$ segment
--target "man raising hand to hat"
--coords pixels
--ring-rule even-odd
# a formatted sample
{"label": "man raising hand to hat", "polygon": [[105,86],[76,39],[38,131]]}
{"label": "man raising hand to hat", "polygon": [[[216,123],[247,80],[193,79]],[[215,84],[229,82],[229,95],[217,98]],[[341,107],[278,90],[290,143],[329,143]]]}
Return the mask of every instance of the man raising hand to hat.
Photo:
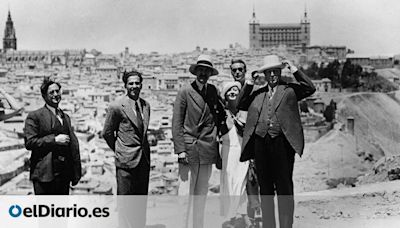
{"label": "man raising hand to hat", "polygon": [[[242,110],[248,111],[248,114],[243,136],[242,151],[240,160],[245,161],[251,159],[255,159],[257,176],[260,188],[263,227],[275,227],[274,202],[274,195],[278,195],[278,201],[279,221],[280,227],[292,227],[294,207],[292,173],[293,175],[294,156],[297,152],[301,157],[304,146],[304,138],[299,111],[298,102],[302,99],[311,95],[315,92],[315,88],[309,78],[288,61],[280,61],[278,56],[274,55],[269,55],[264,58],[264,66],[257,71],[263,73],[268,84],[262,88],[255,89],[251,80],[245,84],[239,96],[238,108]],[[289,70],[298,83],[287,83],[281,80],[281,74],[283,69]]]}
{"label": "man raising hand to hat", "polygon": [[[190,66],[189,71],[198,78],[189,85],[186,85],[179,91],[174,105],[172,125],[172,130],[175,153],[178,154],[180,184],[190,181],[190,195],[194,195],[193,210],[193,227],[203,227],[204,212],[205,206],[205,197],[208,191],[208,182],[211,175],[212,165],[216,163],[219,155],[219,144],[217,140],[218,132],[224,135],[227,131],[225,122],[226,116],[224,109],[218,99],[218,94],[215,86],[207,83],[210,76],[218,75],[218,71],[213,66],[209,55],[199,55],[197,63]],[[191,208],[189,208],[188,214],[190,214]]]}

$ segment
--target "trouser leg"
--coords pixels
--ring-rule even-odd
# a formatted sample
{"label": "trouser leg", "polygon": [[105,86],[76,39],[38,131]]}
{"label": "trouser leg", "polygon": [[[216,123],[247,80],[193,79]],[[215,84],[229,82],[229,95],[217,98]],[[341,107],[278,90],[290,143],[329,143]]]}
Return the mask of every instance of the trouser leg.
{"label": "trouser leg", "polygon": [[147,200],[149,177],[150,168],[148,163],[143,156],[139,163],[135,168],[119,168],[118,166],[116,170],[117,180],[118,208],[119,212],[119,219],[120,227],[134,227],[140,228],[145,227],[146,221],[147,204]]}
{"label": "trouser leg", "polygon": [[211,175],[212,165],[189,164],[190,169],[191,177],[190,185],[191,193],[193,197],[193,228],[202,228],[204,225],[204,214],[206,202],[206,196],[208,192],[208,188],[209,180]]}
{"label": "trouser leg", "polygon": [[70,181],[63,177],[55,177],[55,179],[49,182],[45,182],[33,181],[33,183],[34,191],[35,195],[69,195],[70,183]]}
{"label": "trouser leg", "polygon": [[289,143],[284,136],[280,136],[272,140],[273,151],[272,149],[273,158],[275,165],[274,171],[276,191],[278,196],[278,200],[279,222],[281,228],[291,228],[293,223],[294,206],[293,189],[293,182],[292,178],[293,174],[294,158],[295,153]]}
{"label": "trouser leg", "polygon": [[258,181],[260,188],[261,205],[262,213],[262,218],[263,228],[275,228],[276,226],[275,220],[274,201],[274,186],[272,172],[272,165],[270,149],[268,146],[268,141],[264,138],[260,137],[256,135],[255,142],[255,160],[257,169],[256,170]]}

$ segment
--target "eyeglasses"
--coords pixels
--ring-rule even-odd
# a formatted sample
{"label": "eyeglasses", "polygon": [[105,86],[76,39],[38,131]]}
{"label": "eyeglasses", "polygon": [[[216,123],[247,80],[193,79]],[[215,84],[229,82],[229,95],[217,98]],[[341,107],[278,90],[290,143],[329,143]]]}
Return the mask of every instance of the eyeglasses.
{"label": "eyeglasses", "polygon": [[271,76],[272,74],[275,75],[281,75],[281,69],[269,69],[271,70],[266,70],[263,72],[265,76]]}
{"label": "eyeglasses", "polygon": [[140,81],[136,81],[134,82],[129,82],[126,84],[133,85],[141,85],[141,82]]}
{"label": "eyeglasses", "polygon": [[196,68],[195,73],[196,76],[206,76],[208,77],[212,75],[212,71],[209,68],[200,66]]}
{"label": "eyeglasses", "polygon": [[234,72],[238,71],[243,72],[244,70],[244,68],[240,67],[238,68],[233,68],[231,69],[233,73]]}
{"label": "eyeglasses", "polygon": [[48,91],[49,96],[50,95],[55,94],[57,95],[60,94],[61,91],[58,89],[54,89],[56,90],[52,90]]}

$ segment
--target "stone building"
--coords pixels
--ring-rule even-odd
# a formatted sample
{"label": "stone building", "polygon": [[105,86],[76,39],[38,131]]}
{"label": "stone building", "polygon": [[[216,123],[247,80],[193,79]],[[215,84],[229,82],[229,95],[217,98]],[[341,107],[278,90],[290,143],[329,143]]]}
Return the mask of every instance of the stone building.
{"label": "stone building", "polygon": [[290,23],[268,24],[261,24],[256,18],[255,11],[253,11],[252,19],[249,24],[249,42],[250,40],[249,48],[254,49],[264,48],[282,45],[290,46],[294,46],[305,47],[310,45],[310,22],[307,17],[307,11],[304,12],[304,16],[300,23]]}
{"label": "stone building", "polygon": [[318,92],[330,92],[332,88],[332,83],[330,79],[328,78],[322,78],[324,79],[316,80],[312,80],[313,83],[315,87]]}
{"label": "stone building", "polygon": [[393,67],[393,57],[383,56],[365,56],[350,54],[346,55],[346,60],[350,60],[352,64],[357,64],[363,67],[363,70],[367,65],[376,69],[391,68]]}
{"label": "stone building", "polygon": [[328,62],[333,60],[337,60],[341,62],[343,62],[346,60],[346,56],[349,51],[346,47],[347,46],[325,46],[315,45],[313,46],[309,46],[307,49],[307,56],[309,61],[318,62]]}

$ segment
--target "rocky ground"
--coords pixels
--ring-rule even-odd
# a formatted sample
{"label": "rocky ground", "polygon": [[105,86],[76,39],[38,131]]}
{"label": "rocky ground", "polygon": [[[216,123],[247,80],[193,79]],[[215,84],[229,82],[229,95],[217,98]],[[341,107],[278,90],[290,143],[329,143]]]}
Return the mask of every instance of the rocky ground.
{"label": "rocky ground", "polygon": [[368,184],[356,187],[351,187],[315,192],[300,193],[297,198],[295,227],[350,227],[354,228],[359,227],[400,227],[400,181],[391,181],[372,184]]}
{"label": "rocky ground", "polygon": [[[394,181],[370,184],[354,187],[346,187],[335,189],[321,191],[298,193],[295,197],[296,202],[294,224],[294,228],[333,227],[370,228],[389,227],[400,227],[400,181]],[[150,206],[148,212],[148,221],[149,227],[181,227],[184,215],[182,209],[187,206],[182,197],[173,197],[164,199],[149,198]],[[208,196],[205,217],[206,218],[205,227],[219,227],[227,220],[219,216],[219,199],[215,196]]]}

